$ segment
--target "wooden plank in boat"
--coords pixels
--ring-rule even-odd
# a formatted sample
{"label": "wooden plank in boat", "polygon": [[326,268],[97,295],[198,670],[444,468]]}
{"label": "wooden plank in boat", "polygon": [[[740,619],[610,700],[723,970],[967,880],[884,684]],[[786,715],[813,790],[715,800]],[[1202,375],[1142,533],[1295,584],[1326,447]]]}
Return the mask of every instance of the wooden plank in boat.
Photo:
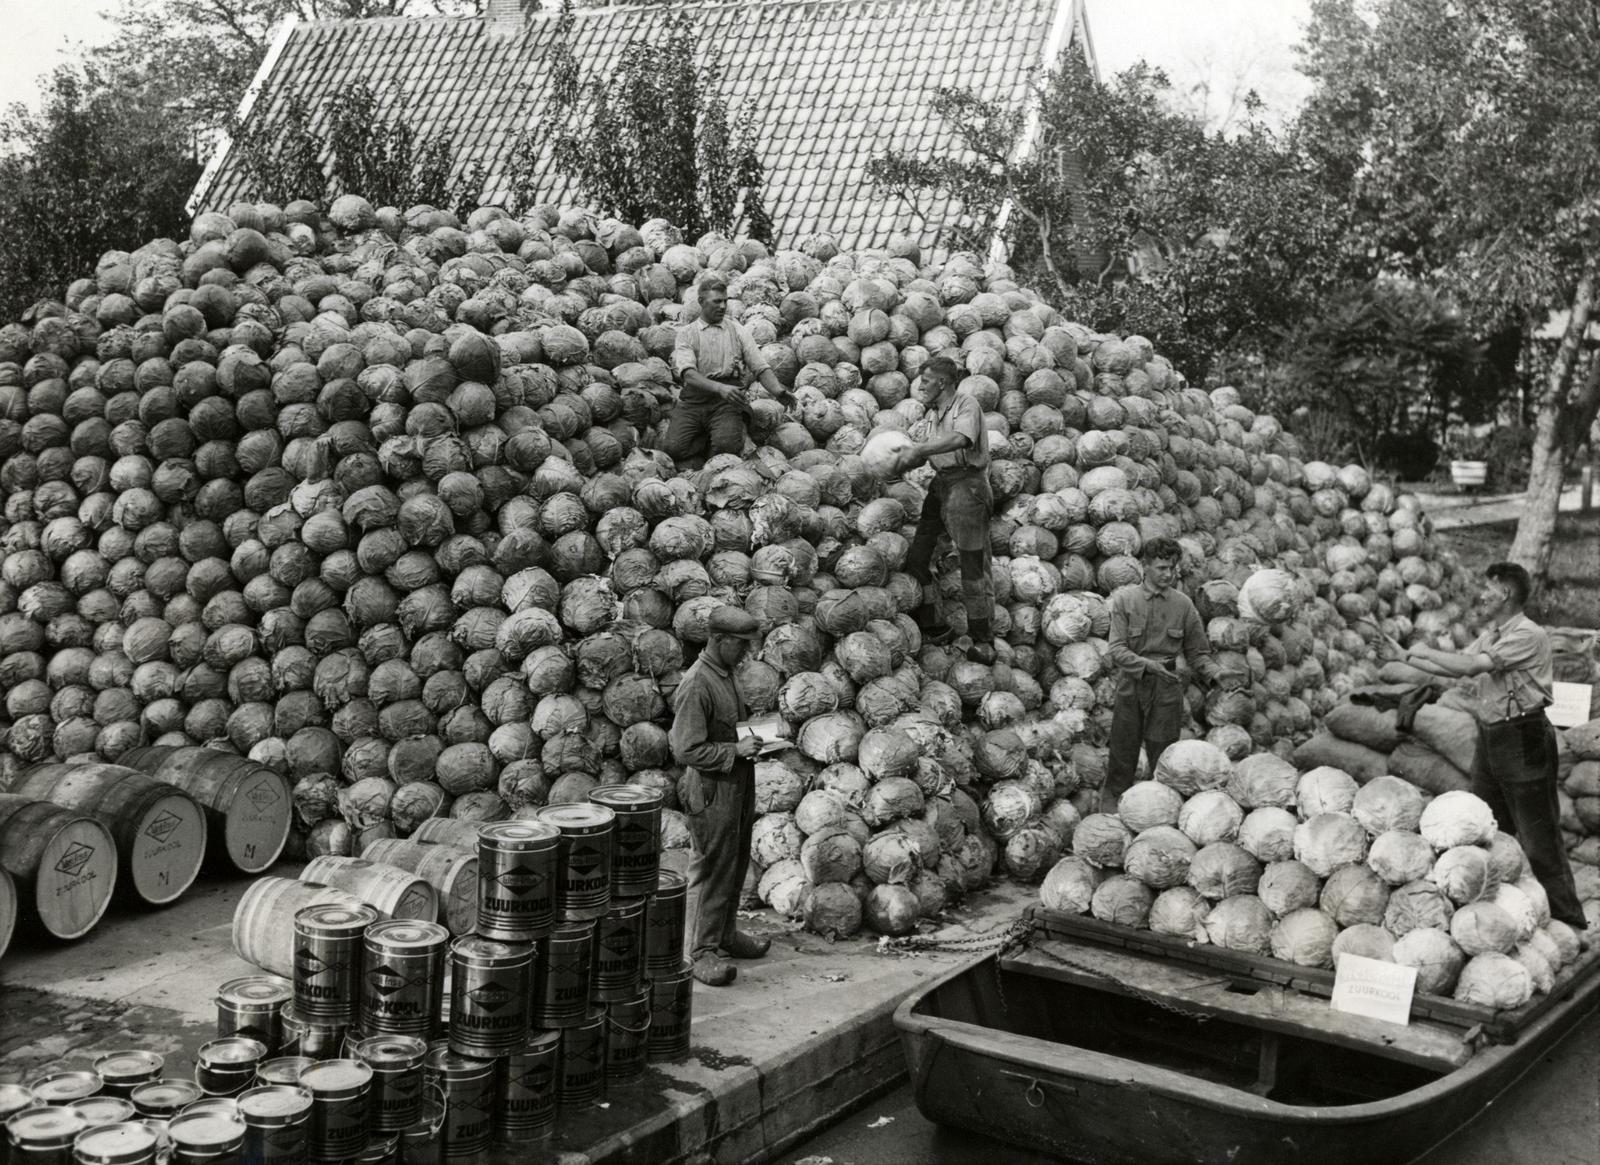
{"label": "wooden plank in boat", "polygon": [[1002,951],[999,961],[1002,969],[1132,997],[1150,996],[1184,1012],[1230,1020],[1247,1026],[1303,1038],[1312,1038],[1441,1072],[1457,1071],[1469,1061],[1474,1051],[1459,1030],[1418,1020],[1406,1027],[1333,1011],[1324,998],[1305,995],[1281,985],[1265,984],[1249,995],[1229,989],[1239,981],[1231,976],[1219,976],[1142,955],[1045,938],[1021,950]]}

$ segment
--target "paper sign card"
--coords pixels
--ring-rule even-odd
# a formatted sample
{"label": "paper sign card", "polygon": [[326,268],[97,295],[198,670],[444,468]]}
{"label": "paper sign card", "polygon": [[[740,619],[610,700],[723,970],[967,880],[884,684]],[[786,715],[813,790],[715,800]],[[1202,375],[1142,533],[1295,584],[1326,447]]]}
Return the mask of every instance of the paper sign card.
{"label": "paper sign card", "polygon": [[1341,954],[1338,959],[1331,1005],[1334,1010],[1408,1026],[1417,969],[1352,954]]}
{"label": "paper sign card", "polygon": [[1576,683],[1556,682],[1553,685],[1552,702],[1546,709],[1547,717],[1556,728],[1569,728],[1587,722],[1590,718],[1593,694],[1592,685]]}
{"label": "paper sign card", "polygon": [[759,755],[763,756],[792,747],[792,742],[782,736],[787,727],[782,718],[774,714],[756,717],[736,725],[736,736],[740,739],[754,737],[762,743]]}

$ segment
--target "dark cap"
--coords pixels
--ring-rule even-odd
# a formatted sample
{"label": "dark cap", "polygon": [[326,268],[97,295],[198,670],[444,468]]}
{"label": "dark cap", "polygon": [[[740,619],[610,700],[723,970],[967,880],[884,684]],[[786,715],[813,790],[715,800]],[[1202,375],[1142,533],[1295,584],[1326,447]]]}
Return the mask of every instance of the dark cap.
{"label": "dark cap", "polygon": [[754,642],[759,636],[759,626],[755,618],[745,611],[737,607],[726,605],[714,610],[709,619],[708,628],[711,633],[743,638]]}

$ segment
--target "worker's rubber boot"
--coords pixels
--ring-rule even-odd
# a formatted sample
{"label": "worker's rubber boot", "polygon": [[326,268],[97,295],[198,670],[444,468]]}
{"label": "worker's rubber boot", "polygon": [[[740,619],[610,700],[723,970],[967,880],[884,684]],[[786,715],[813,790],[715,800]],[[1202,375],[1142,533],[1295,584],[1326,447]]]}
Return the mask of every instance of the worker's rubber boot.
{"label": "worker's rubber boot", "polygon": [[925,603],[915,611],[914,618],[924,643],[928,645],[937,646],[947,643],[952,636],[952,629],[944,620],[937,606],[931,603]]}
{"label": "worker's rubber boot", "polygon": [[770,938],[754,936],[746,932],[736,930],[731,941],[725,944],[724,951],[730,957],[736,959],[759,959],[766,955],[770,948]]}
{"label": "worker's rubber boot", "polygon": [[714,953],[706,951],[693,958],[692,975],[699,982],[708,986],[718,987],[730,985],[737,977],[737,969]]}
{"label": "worker's rubber boot", "polygon": [[969,620],[969,626],[972,643],[966,653],[969,661],[991,666],[996,660],[996,653],[993,643],[993,634],[990,622],[986,620]]}

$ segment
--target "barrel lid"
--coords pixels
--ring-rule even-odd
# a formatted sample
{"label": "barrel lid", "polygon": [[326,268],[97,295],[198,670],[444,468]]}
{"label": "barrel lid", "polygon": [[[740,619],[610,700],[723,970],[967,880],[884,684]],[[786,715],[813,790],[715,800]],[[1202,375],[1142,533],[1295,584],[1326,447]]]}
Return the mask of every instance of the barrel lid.
{"label": "barrel lid", "polygon": [[504,850],[544,848],[553,840],[559,837],[560,831],[553,823],[547,823],[540,819],[522,819],[488,823],[479,827],[479,841],[489,841],[495,848]]}
{"label": "barrel lid", "polygon": [[600,832],[610,828],[616,818],[612,810],[602,805],[587,803],[566,803],[540,808],[536,820],[555,826],[563,833],[579,833]]}
{"label": "barrel lid", "polygon": [[371,1067],[412,1067],[421,1063],[427,1052],[427,1043],[420,1038],[400,1035],[380,1035],[361,1040],[356,1047],[357,1056]]}
{"label": "barrel lid", "polygon": [[31,1089],[19,1084],[9,1083],[0,1083],[0,1119],[13,1113],[36,1105],[36,1099]]}
{"label": "barrel lid", "polygon": [[265,1044],[252,1038],[235,1036],[216,1039],[201,1046],[197,1057],[202,1065],[252,1064],[264,1058],[268,1052]]}
{"label": "barrel lid", "polygon": [[223,1149],[241,1143],[247,1127],[237,1113],[226,1115],[208,1111],[193,1112],[186,1112],[174,1117],[168,1124],[168,1134],[174,1144],[190,1148],[206,1148]]}
{"label": "barrel lid", "polygon": [[67,1107],[81,1114],[90,1125],[108,1125],[131,1120],[134,1116],[136,1111],[132,1103],[124,1098],[113,1096],[95,1096],[72,1101]]}
{"label": "barrel lid", "polygon": [[455,1076],[466,1076],[491,1073],[495,1070],[496,1064],[495,1060],[481,1059],[462,1055],[447,1047],[431,1047],[425,1061],[425,1067],[433,1071]]}
{"label": "barrel lid", "polygon": [[179,1116],[185,1116],[206,1113],[228,1117],[237,1117],[239,1113],[237,1102],[233,1097],[216,1096],[203,1098],[185,1106]]}
{"label": "barrel lid", "polygon": [[619,783],[599,786],[589,792],[590,803],[612,808],[641,809],[660,808],[664,801],[662,791],[636,785]]}
{"label": "barrel lid", "polygon": [[94,1095],[102,1086],[101,1078],[96,1072],[88,1070],[74,1070],[50,1073],[32,1080],[29,1085],[38,1101],[48,1104],[63,1104],[70,1101]]}
{"label": "barrel lid", "polygon": [[103,1081],[118,1081],[133,1078],[142,1079],[159,1074],[164,1067],[164,1057],[155,1052],[139,1049],[109,1052],[94,1060],[94,1068]]}
{"label": "barrel lid", "polygon": [[395,918],[376,922],[367,928],[365,936],[368,943],[379,944],[392,950],[427,949],[449,941],[449,932],[447,928],[436,923],[410,919]]}
{"label": "barrel lid", "polygon": [[284,1002],[292,998],[293,988],[290,980],[274,975],[257,975],[236,978],[224,982],[218,989],[218,1000],[230,1003],[272,1004]]}
{"label": "barrel lid", "polygon": [[643,913],[649,901],[644,897],[620,897],[612,895],[607,911],[607,917],[619,917],[624,918]]}
{"label": "barrel lid", "polygon": [[136,1159],[154,1150],[158,1141],[158,1134],[142,1122],[136,1121],[103,1122],[76,1135],[72,1145],[80,1161],[114,1162],[126,1159]]}
{"label": "barrel lid", "polygon": [[452,951],[455,957],[467,962],[500,965],[507,964],[512,965],[532,959],[535,949],[533,944],[519,944],[502,942],[470,934],[457,939],[452,945]]}
{"label": "barrel lid", "polygon": [[84,1129],[86,1123],[82,1115],[68,1108],[40,1106],[13,1113],[5,1122],[6,1130],[15,1143],[27,1142],[31,1144],[69,1146],[76,1134]]}
{"label": "barrel lid", "polygon": [[687,879],[680,873],[667,869],[661,869],[658,874],[657,893],[673,893],[687,888]]}
{"label": "barrel lid", "polygon": [[238,1111],[245,1117],[258,1119],[291,1118],[308,1110],[313,1102],[309,1090],[292,1085],[282,1084],[267,1084],[248,1089],[237,1098]]}
{"label": "barrel lid", "polygon": [[559,1046],[560,1038],[560,1030],[547,1030],[529,1034],[529,1038],[517,1054],[521,1055],[544,1052]]}
{"label": "barrel lid", "polygon": [[300,1084],[313,1092],[333,1092],[362,1087],[372,1079],[372,1068],[362,1061],[353,1059],[323,1060],[304,1071],[300,1078]]}
{"label": "barrel lid", "polygon": [[302,908],[294,915],[294,926],[297,931],[338,936],[361,933],[379,917],[376,910],[366,905],[349,906],[339,903],[316,903]]}
{"label": "barrel lid", "polygon": [[180,1079],[161,1079],[136,1086],[130,1094],[130,1098],[138,1108],[156,1108],[177,1110],[203,1096],[203,1091],[199,1086],[189,1081]]}
{"label": "barrel lid", "polygon": [[300,1076],[305,1070],[318,1062],[315,1058],[303,1056],[286,1056],[266,1061],[258,1066],[257,1071],[258,1078],[271,1081],[275,1084],[290,1085],[297,1083]]}

